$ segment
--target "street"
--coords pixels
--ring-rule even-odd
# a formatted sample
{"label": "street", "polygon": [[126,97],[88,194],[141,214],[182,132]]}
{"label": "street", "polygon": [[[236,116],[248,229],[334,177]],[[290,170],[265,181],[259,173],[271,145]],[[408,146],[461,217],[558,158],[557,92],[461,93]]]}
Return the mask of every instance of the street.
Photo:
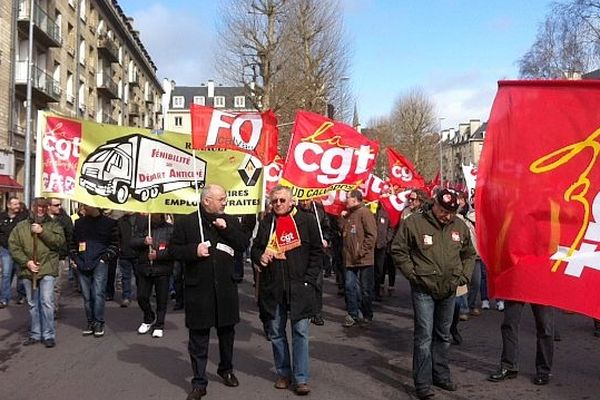
{"label": "street", "polygon": [[[170,302],[166,320],[165,337],[158,339],[136,333],[142,314],[134,301],[129,308],[120,308],[118,302],[106,302],[106,334],[104,338],[84,337],[80,333],[85,323],[82,299],[70,287],[63,296],[57,328],[57,346],[51,350],[39,345],[25,347],[20,344],[26,336],[28,321],[26,305],[11,304],[0,312],[0,399],[90,400],[103,399],[185,399],[190,388],[191,369],[187,349],[187,332],[182,311],[173,312]],[[416,399],[412,385],[412,311],[407,282],[399,275],[394,296],[376,304],[374,322],[370,327],[342,328],[344,299],[337,297],[334,277],[325,279],[324,326],[311,325],[311,360],[310,399]],[[459,325],[465,343],[450,348],[450,361],[453,378],[460,388],[457,392],[445,392],[436,388],[436,399],[542,399],[546,400],[595,399],[600,397],[599,339],[592,335],[593,322],[590,318],[556,311],[556,320],[563,341],[556,342],[552,381],[546,386],[535,386],[530,381],[535,372],[535,331],[530,308],[526,308],[521,326],[521,371],[516,379],[501,383],[489,383],[485,377],[498,366],[501,348],[500,325],[503,313],[491,309]],[[290,399],[298,397],[291,391],[273,389],[275,377],[270,343],[264,338],[255,303],[251,271],[247,268],[244,282],[240,284],[241,322],[236,329],[234,368],[241,385],[237,389],[224,386],[217,374],[218,350],[215,333],[211,338],[208,372],[209,382],[206,399]]]}

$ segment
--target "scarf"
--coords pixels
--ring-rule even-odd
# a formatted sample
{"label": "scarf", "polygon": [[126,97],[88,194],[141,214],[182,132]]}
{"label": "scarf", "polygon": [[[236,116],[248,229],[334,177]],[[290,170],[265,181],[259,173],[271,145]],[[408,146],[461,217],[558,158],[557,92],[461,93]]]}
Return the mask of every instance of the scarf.
{"label": "scarf", "polygon": [[[301,242],[296,224],[293,216],[297,213],[297,209],[294,208],[291,212],[285,215],[277,216],[274,217],[271,228],[271,233],[267,247],[268,250],[274,253],[276,259],[285,259],[285,252],[301,246]],[[275,228],[273,233],[273,224],[275,224]]]}

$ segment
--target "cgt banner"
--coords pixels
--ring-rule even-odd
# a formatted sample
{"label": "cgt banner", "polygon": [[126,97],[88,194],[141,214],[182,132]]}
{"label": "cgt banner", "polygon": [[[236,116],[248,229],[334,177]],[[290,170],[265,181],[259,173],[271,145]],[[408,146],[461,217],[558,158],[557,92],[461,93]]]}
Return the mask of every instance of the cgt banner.
{"label": "cgt banner", "polygon": [[389,173],[389,177],[390,183],[401,189],[408,188],[423,188],[425,184],[424,180],[416,170],[413,164],[406,158],[391,147],[387,147],[386,150],[388,159]]}
{"label": "cgt banner", "polygon": [[281,184],[292,188],[293,195],[298,199],[305,199],[323,196],[333,190],[349,191],[355,188],[367,179],[374,166],[379,147],[378,143],[370,140],[349,126],[329,119],[321,115],[299,110],[296,117],[289,149],[281,179]]}
{"label": "cgt banner", "polygon": [[492,109],[477,177],[476,198],[478,243],[481,255],[489,268],[491,297],[516,300],[554,306],[600,318],[600,298],[597,294],[600,286],[600,129],[600,81],[501,81]]}
{"label": "cgt banner", "polygon": [[194,158],[191,149],[190,135],[168,132],[158,134],[146,129],[101,124],[69,118],[41,111],[38,115],[38,132],[36,166],[36,196],[67,198],[104,208],[141,212],[153,212],[182,214],[192,212],[197,208],[196,181],[199,188],[211,183],[217,183],[225,187],[229,198],[226,212],[233,214],[251,214],[259,212],[262,187],[262,166],[259,160],[248,154],[234,151],[198,151]]}

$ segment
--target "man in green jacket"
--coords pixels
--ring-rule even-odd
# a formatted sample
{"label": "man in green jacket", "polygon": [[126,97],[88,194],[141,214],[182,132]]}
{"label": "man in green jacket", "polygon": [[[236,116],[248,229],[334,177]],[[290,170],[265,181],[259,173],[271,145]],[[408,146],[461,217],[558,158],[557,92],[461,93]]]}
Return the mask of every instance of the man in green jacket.
{"label": "man in green jacket", "polygon": [[11,233],[9,239],[9,250],[15,262],[20,268],[19,276],[23,279],[31,318],[31,326],[29,336],[23,345],[30,345],[43,342],[46,347],[50,348],[55,346],[55,335],[56,331],[54,317],[55,306],[54,301],[54,286],[55,280],[58,275],[59,251],[65,243],[64,229],[47,215],[47,200],[43,198],[38,198],[33,201],[30,217],[18,223]]}
{"label": "man in green jacket", "polygon": [[395,264],[409,281],[411,286],[414,318],[413,377],[418,399],[428,399],[434,396],[431,385],[450,391],[457,391],[457,386],[451,379],[447,355],[451,340],[450,327],[454,311],[455,293],[457,287],[468,283],[473,270],[476,254],[471,242],[469,229],[464,222],[455,216],[458,206],[456,191],[444,189],[437,192],[431,209],[420,213],[413,214],[403,221],[392,243],[391,252]]}

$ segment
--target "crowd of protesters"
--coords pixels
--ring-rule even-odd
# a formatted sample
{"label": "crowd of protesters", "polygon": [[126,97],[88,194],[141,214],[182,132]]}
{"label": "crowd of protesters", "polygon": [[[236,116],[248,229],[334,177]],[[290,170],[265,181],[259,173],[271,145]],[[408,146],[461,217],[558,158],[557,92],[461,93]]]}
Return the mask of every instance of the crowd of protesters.
{"label": "crowd of protesters", "polygon": [[[272,344],[275,389],[293,389],[298,396],[310,393],[309,325],[323,326],[323,278],[334,274],[339,296],[344,296],[347,314],[342,323],[343,328],[368,327],[374,319],[373,303],[393,295],[397,269],[409,281],[414,313],[413,376],[417,397],[424,400],[434,396],[432,385],[451,392],[459,388],[450,375],[447,352],[451,343],[462,344],[458,324],[490,308],[484,265],[477,252],[475,209],[465,194],[440,188],[431,196],[420,188],[409,192],[399,224],[393,227],[385,208],[378,206],[374,212],[365,205],[361,190],[349,191],[345,209],[340,216],[329,215],[318,200],[293,201],[291,189],[278,185],[269,193],[267,211],[257,216],[225,215],[226,190],[218,185],[207,185],[202,191],[197,212],[174,218],[166,214],[112,213],[90,205],[82,205],[72,217],[66,213],[59,198],[35,198],[29,212],[15,196],[8,199],[6,212],[0,214],[0,255],[2,266],[0,308],[27,302],[31,318],[29,334],[23,345],[42,344],[49,348],[57,346],[55,319],[59,310],[60,294],[71,280],[83,299],[82,335],[100,338],[105,335],[105,302],[114,299],[116,270],[120,271],[122,292],[121,307],[128,307],[135,298],[141,310],[137,332],[161,339],[164,335],[169,296],[176,300],[174,309],[185,309],[185,322],[189,332],[188,348],[193,374],[188,400],[201,399],[207,392],[208,379],[206,373],[210,328],[217,329],[220,359],[217,372],[226,386],[239,386],[233,365],[235,326],[240,320],[237,284],[243,280],[243,264],[247,255],[253,267],[259,313],[266,337]],[[502,328],[503,347],[499,369],[487,378],[496,383],[518,375],[518,327],[524,303],[497,299],[496,306],[505,316]],[[554,334],[552,308],[532,304],[536,320],[538,347],[534,383],[541,386],[550,382]],[[16,291],[13,295],[13,277],[17,276]],[[286,333],[289,319],[291,346]],[[596,322],[596,335],[600,337],[600,323]]]}

